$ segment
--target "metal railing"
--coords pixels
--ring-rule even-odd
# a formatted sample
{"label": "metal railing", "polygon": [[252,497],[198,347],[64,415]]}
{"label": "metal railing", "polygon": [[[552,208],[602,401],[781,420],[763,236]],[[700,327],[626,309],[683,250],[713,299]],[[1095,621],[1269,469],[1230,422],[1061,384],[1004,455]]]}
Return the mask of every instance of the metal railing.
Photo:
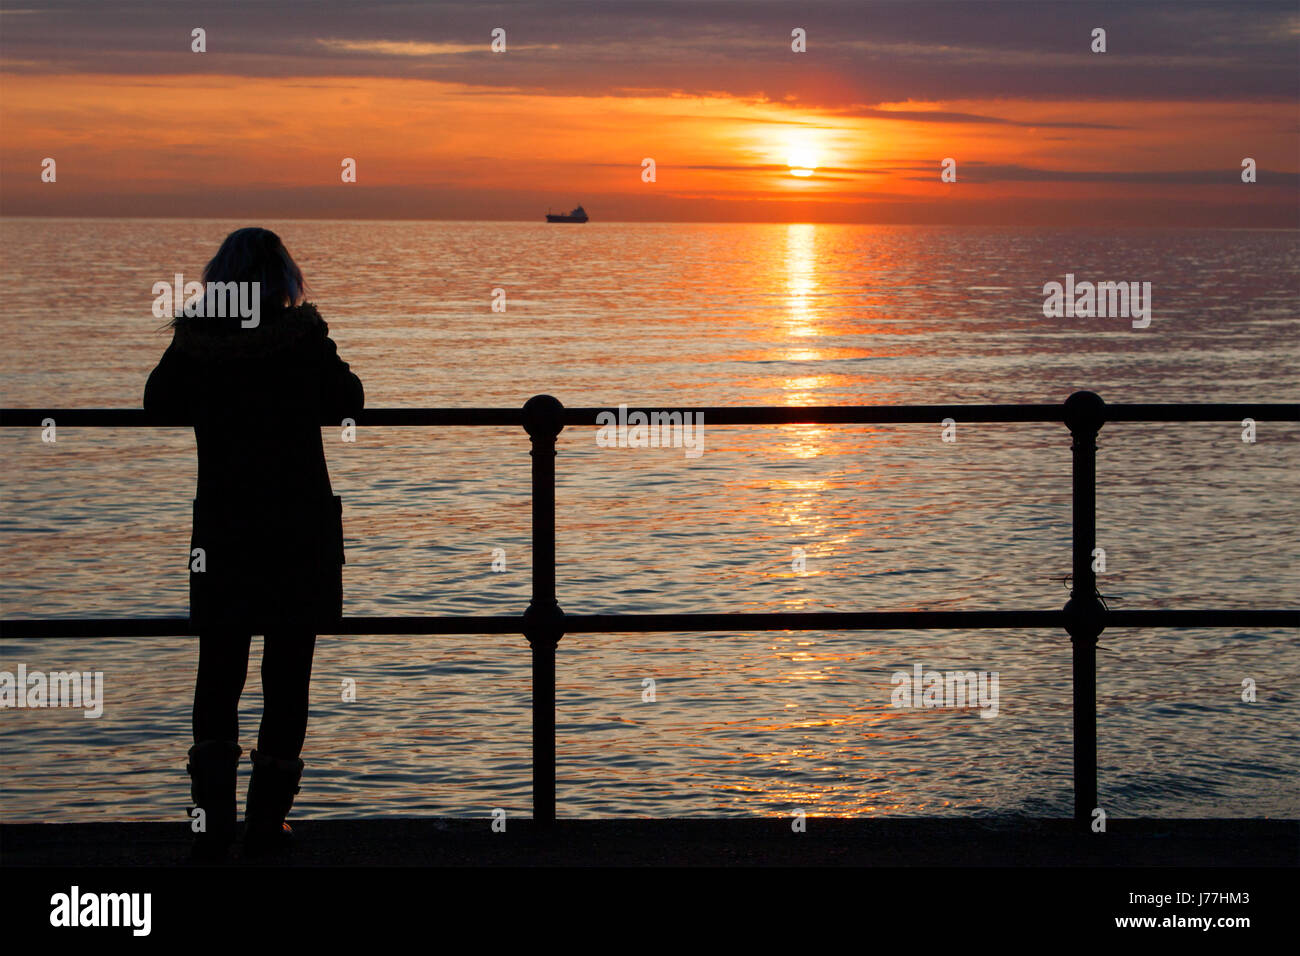
{"label": "metal railing", "polygon": [[[459,408],[373,409],[356,415],[357,426],[523,427],[532,442],[532,590],[530,606],[519,616],[344,617],[332,634],[523,634],[530,644],[532,663],[533,820],[545,827],[556,821],[555,663],[557,644],[565,634],[608,632],[674,632],[820,630],[834,631],[1063,628],[1072,644],[1074,820],[1086,828],[1097,805],[1096,652],[1098,638],[1106,627],[1300,627],[1300,609],[1204,609],[1108,610],[1097,591],[1092,557],[1096,543],[1096,438],[1106,422],[1300,421],[1300,404],[1107,404],[1095,393],[1080,390],[1062,404],[706,407],[679,410],[703,413],[711,425],[942,423],[945,418],[968,423],[1064,423],[1072,435],[1072,589],[1062,610],[643,614],[565,615],[556,597],[555,466],[557,437],[564,427],[595,426],[603,408],[565,408],[553,396],[536,395],[520,409]],[[43,638],[195,635],[188,618],[0,620],[0,638]],[[0,426],[39,427],[50,418],[60,427],[187,426],[193,422],[138,410],[90,409],[2,409]],[[649,415],[662,409],[627,409]]]}

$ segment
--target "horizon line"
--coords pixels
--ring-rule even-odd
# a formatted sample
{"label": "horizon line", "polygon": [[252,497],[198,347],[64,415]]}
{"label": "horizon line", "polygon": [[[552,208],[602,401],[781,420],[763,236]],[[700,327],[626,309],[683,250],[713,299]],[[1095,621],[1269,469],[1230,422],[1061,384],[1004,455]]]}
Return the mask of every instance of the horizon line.
{"label": "horizon line", "polygon": [[[731,226],[768,225],[774,226],[811,225],[856,227],[861,226],[882,226],[924,229],[999,229],[1076,231],[1101,229],[1111,231],[1237,231],[1300,232],[1300,222],[1292,226],[1234,226],[1169,223],[1157,225],[1121,224],[1079,224],[1063,225],[986,223],[912,223],[884,221],[800,220],[704,220],[682,219],[608,219],[569,224],[548,222],[534,218],[522,219],[487,218],[479,219],[413,217],[368,218],[358,217],[313,217],[266,215],[261,221],[302,222],[354,222],[395,223],[399,222],[446,223],[497,223],[555,225],[708,225]],[[88,214],[79,216],[57,215],[6,215],[0,212],[0,221],[50,220],[59,221],[103,220],[110,221],[170,221],[189,220],[199,222],[247,222],[250,217],[174,215],[128,216]]]}

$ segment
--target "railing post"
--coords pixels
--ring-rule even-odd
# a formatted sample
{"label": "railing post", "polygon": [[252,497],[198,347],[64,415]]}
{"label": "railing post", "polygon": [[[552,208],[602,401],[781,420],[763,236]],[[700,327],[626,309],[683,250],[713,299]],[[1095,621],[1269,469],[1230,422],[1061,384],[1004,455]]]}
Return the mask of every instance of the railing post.
{"label": "railing post", "polygon": [[533,782],[533,820],[540,829],[548,829],[554,824],[556,815],[555,652],[563,633],[563,613],[557,602],[555,586],[555,471],[556,439],[562,427],[562,403],[548,395],[536,395],[524,404],[524,426],[531,439],[532,507],[532,597],[524,616],[524,632],[531,646],[533,726],[532,742]]}
{"label": "railing post", "polygon": [[1096,654],[1097,640],[1104,627],[1105,609],[1097,594],[1093,552],[1096,546],[1096,438],[1106,418],[1105,402],[1090,390],[1072,393],[1065,403],[1065,422],[1072,435],[1072,583],[1071,596],[1065,607],[1066,627],[1072,642],[1074,801],[1074,820],[1080,830],[1086,832],[1097,804],[1097,753]]}

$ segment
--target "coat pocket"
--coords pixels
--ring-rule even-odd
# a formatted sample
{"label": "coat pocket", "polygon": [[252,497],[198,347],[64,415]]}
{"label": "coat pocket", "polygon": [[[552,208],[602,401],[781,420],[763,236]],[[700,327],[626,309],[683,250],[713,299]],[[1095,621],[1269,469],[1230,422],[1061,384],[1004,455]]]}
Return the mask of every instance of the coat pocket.
{"label": "coat pocket", "polygon": [[342,522],[342,505],[341,496],[334,495],[331,500],[329,513],[331,541],[335,543],[335,549],[337,553],[337,559],[340,564],[346,563]]}

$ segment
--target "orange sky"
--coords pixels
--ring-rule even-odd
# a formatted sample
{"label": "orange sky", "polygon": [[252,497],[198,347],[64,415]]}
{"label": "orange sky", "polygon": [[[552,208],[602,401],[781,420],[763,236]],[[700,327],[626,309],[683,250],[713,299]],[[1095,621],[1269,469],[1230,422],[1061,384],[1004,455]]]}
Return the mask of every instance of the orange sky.
{"label": "orange sky", "polygon": [[[349,62],[311,76],[178,73],[56,71],[6,55],[0,79],[0,212],[6,215],[234,215],[526,219],[583,202],[595,219],[957,222],[1076,225],[1102,217],[1107,224],[1297,225],[1297,104],[1273,97],[1133,99],[1008,96],[884,99],[856,96],[851,79],[829,72],[818,79],[816,95],[747,95],[739,90],[597,88],[587,91],[570,75],[565,90],[508,83],[462,83],[421,76],[345,75]],[[474,55],[461,48],[371,46],[366,54],[389,58],[395,74],[421,59]],[[1257,158],[1259,183],[1240,183],[1242,157]],[[357,160],[358,182],[342,183],[339,165],[345,156]],[[40,182],[42,158],[57,160],[57,183]],[[940,161],[957,160],[957,183],[940,182]],[[656,182],[642,182],[643,158],[656,161]],[[317,42],[326,59],[349,44]],[[811,175],[792,175],[791,164],[816,165]],[[531,53],[513,50],[517,74]],[[224,62],[196,57],[190,62],[207,68]]]}

